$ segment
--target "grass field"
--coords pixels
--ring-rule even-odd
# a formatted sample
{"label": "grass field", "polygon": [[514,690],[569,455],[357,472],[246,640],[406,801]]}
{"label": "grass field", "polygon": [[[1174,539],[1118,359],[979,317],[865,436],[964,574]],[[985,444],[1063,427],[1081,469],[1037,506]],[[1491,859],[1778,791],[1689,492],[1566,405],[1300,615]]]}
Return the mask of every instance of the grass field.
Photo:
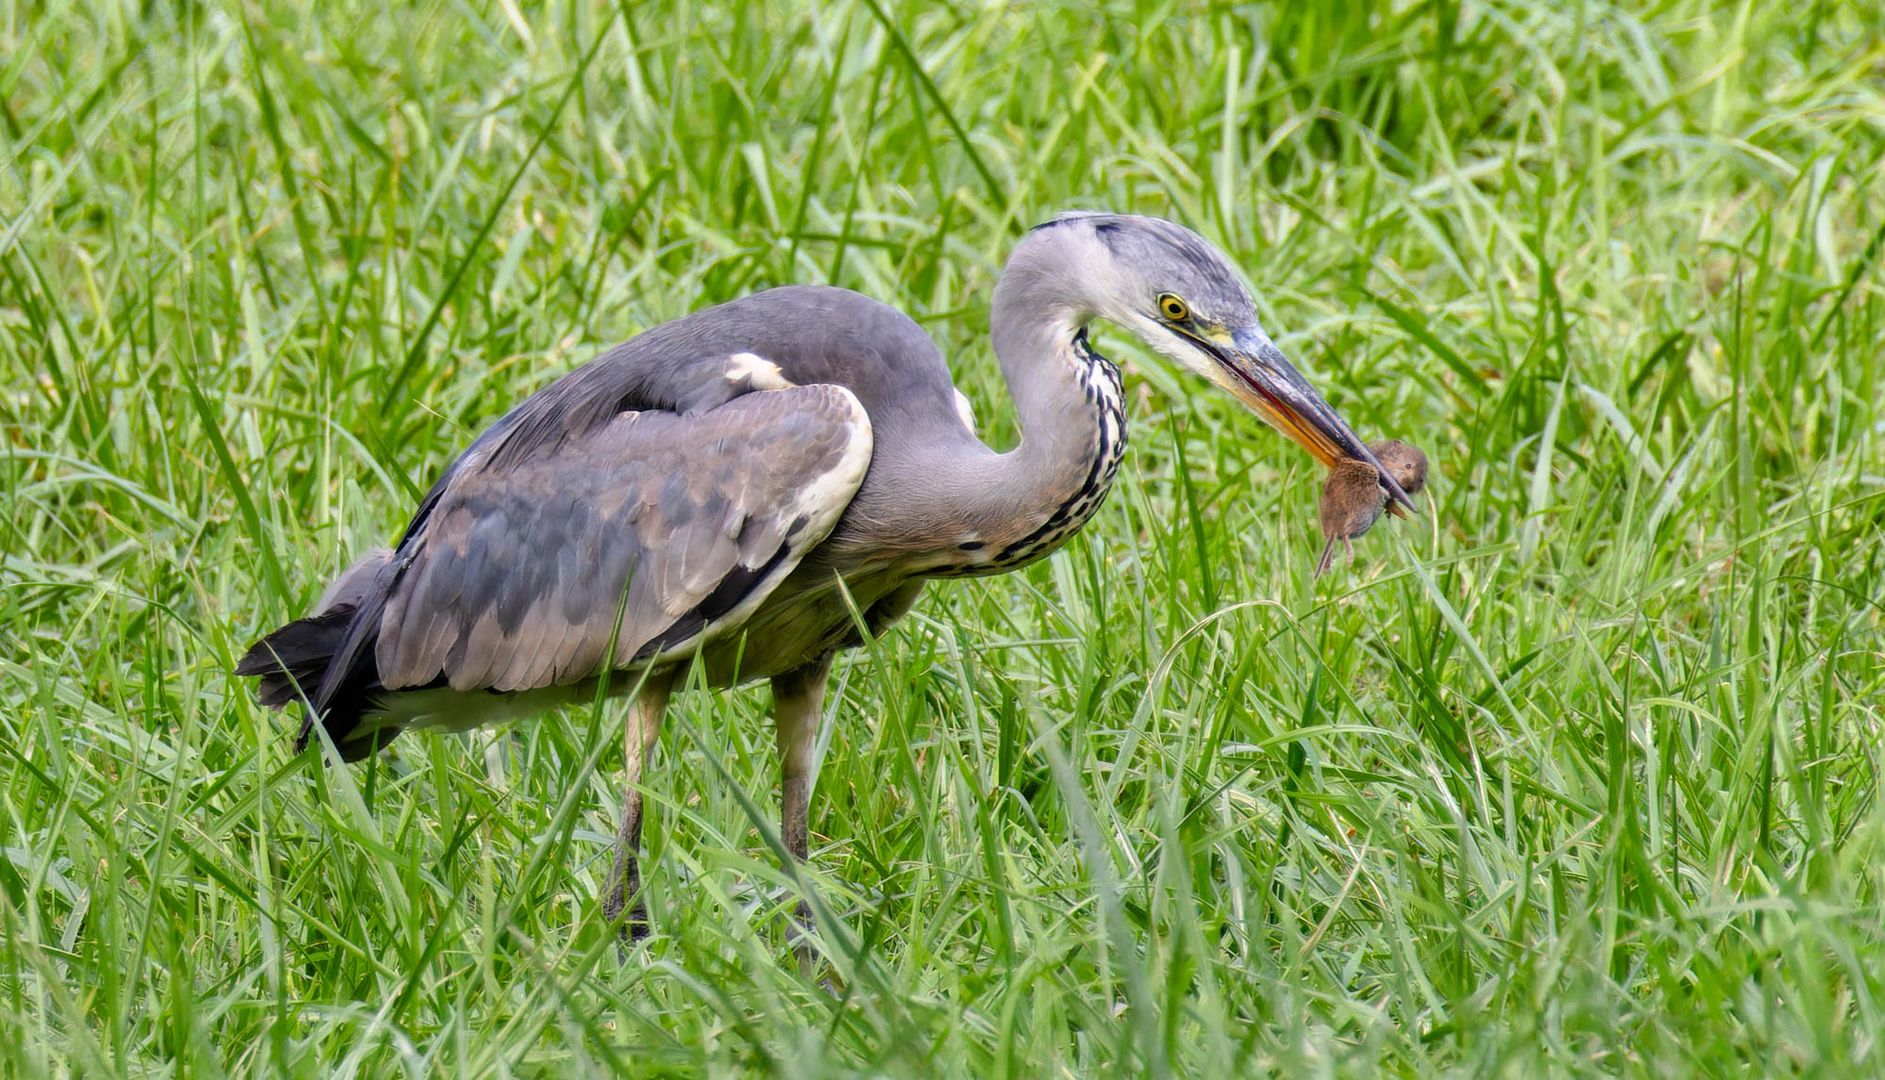
{"label": "grass field", "polygon": [[[1885,5],[1861,3],[1403,3],[1391,7],[988,4],[951,12],[871,0],[810,5],[512,4],[104,3],[0,4],[0,1069],[9,1076],[782,1074],[1013,1077],[1097,1075],[1885,1074],[1885,806],[1880,805],[1885,549]],[[996,443],[1015,434],[984,332],[991,285],[1019,229],[1068,206],[1134,210],[1182,219],[1235,254],[1281,343],[1366,436],[1406,435],[1437,461],[1427,515],[1367,536],[1354,569],[1314,582],[1316,475],[1309,460],[1225,399],[1104,330],[1128,377],[1135,441],[1110,504],[1065,552],[1016,576],[933,587],[910,620],[840,666],[826,720],[809,881],[826,906],[835,998],[792,964],[770,844],[776,772],[764,691],[682,695],[650,778],[653,937],[620,967],[596,910],[612,835],[620,710],[579,710],[468,737],[405,740],[372,766],[322,771],[229,670],[254,635],[303,610],[350,555],[398,534],[419,490],[489,420],[598,349],[679,314],[778,282],[833,280],[904,307],[936,335]]]}

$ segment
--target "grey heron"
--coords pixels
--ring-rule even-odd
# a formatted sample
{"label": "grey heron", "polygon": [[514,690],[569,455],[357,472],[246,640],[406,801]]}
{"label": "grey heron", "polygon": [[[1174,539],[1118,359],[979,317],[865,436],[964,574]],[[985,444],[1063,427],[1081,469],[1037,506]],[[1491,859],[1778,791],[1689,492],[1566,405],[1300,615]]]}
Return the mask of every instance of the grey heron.
{"label": "grey heron", "polygon": [[1189,229],[1154,217],[1068,212],[1032,229],[1017,242],[992,296],[991,338],[1019,420],[1020,442],[1004,453],[983,444],[939,349],[911,318],[879,301],[833,286],[786,286],[746,296],[650,329],[533,393],[471,443],[423,498],[395,549],[372,552],[334,581],[315,612],[260,639],[235,670],[259,678],[258,698],[268,706],[303,703],[297,749],[305,749],[318,722],[343,761],[360,760],[410,727],[458,730],[590,697],[605,674],[614,690],[638,687],[625,726],[625,786],[604,915],[637,939],[649,929],[638,867],[644,776],[675,678],[697,663],[711,687],[771,679],[781,772],[781,839],[793,860],[806,860],[814,741],[834,654],[862,642],[852,603],[873,636],[909,610],[927,580],[1009,572],[1052,553],[1092,517],[1113,482],[1127,439],[1119,370],[1090,343],[1088,323],[1104,319],[1229,393],[1328,466],[1351,459],[1373,470],[1380,497],[1411,507],[1405,492],[1266,334],[1251,296],[1227,258]]}
{"label": "grey heron", "polygon": [[1428,465],[1424,452],[1406,443],[1390,439],[1367,444],[1381,470],[1366,461],[1342,460],[1332,465],[1319,499],[1319,522],[1326,541],[1314,571],[1315,577],[1324,574],[1332,567],[1335,546],[1338,541],[1345,545],[1351,564],[1353,559],[1353,541],[1371,529],[1387,504],[1387,493],[1376,478],[1382,472],[1410,495],[1418,493],[1424,486]]}

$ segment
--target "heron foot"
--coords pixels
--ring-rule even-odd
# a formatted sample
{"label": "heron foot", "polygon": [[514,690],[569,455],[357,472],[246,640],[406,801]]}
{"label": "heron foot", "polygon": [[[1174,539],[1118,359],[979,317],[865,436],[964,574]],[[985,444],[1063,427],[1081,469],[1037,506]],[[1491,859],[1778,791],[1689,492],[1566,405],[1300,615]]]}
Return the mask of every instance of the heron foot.
{"label": "heron foot", "polygon": [[[602,908],[605,924],[617,926],[626,940],[640,941],[650,934],[650,922],[645,902],[638,895],[631,908],[625,901],[625,896],[628,891],[617,887],[604,900]],[[622,918],[627,907],[626,919]]]}
{"label": "heron foot", "polygon": [[626,868],[620,866],[621,859],[618,854],[618,863],[611,886],[602,903],[602,912],[605,924],[615,928],[618,936],[618,959],[626,962],[628,948],[647,938],[651,932],[651,924],[639,878],[637,860],[630,859]]}
{"label": "heron foot", "polygon": [[809,979],[815,971],[820,955],[812,939],[813,921],[808,903],[802,898],[794,905],[788,936],[796,958],[800,974]]}
{"label": "heron foot", "polygon": [[[814,925],[808,903],[801,898],[793,908],[789,933],[800,975],[810,981],[817,975],[820,962],[824,957],[810,935]],[[845,984],[830,964],[826,964],[824,974],[816,980],[818,987],[833,998],[842,998]]]}

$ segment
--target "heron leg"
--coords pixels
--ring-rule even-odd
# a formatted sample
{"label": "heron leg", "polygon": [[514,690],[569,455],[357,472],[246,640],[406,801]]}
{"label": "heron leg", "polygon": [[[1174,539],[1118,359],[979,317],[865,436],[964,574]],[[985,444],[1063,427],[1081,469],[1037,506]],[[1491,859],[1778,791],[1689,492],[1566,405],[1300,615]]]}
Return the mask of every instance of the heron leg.
{"label": "heron leg", "polygon": [[[807,860],[809,851],[809,806],[816,740],[832,659],[829,655],[799,669],[773,678],[774,709],[781,766],[781,839],[790,857],[799,863]],[[809,906],[801,893],[794,910],[793,944],[803,970],[809,972],[812,961],[809,939],[811,918]]]}
{"label": "heron leg", "polygon": [[[621,812],[610,879],[602,907],[606,922],[618,928],[624,942],[641,940],[649,934],[649,922],[641,885],[639,859],[643,806],[641,781],[656,744],[672,681],[668,675],[650,676],[631,706],[624,737],[625,770]],[[621,923],[624,908],[632,903],[625,923]]]}

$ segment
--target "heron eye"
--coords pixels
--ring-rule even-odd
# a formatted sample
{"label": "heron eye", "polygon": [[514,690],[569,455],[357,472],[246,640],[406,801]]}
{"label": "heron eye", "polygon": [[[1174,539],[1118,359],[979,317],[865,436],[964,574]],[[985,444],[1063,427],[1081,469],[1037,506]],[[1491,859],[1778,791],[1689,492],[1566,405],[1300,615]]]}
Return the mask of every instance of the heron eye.
{"label": "heron eye", "polygon": [[1168,293],[1160,295],[1157,302],[1162,315],[1169,321],[1175,323],[1184,321],[1189,317],[1189,311],[1187,305],[1175,295]]}

